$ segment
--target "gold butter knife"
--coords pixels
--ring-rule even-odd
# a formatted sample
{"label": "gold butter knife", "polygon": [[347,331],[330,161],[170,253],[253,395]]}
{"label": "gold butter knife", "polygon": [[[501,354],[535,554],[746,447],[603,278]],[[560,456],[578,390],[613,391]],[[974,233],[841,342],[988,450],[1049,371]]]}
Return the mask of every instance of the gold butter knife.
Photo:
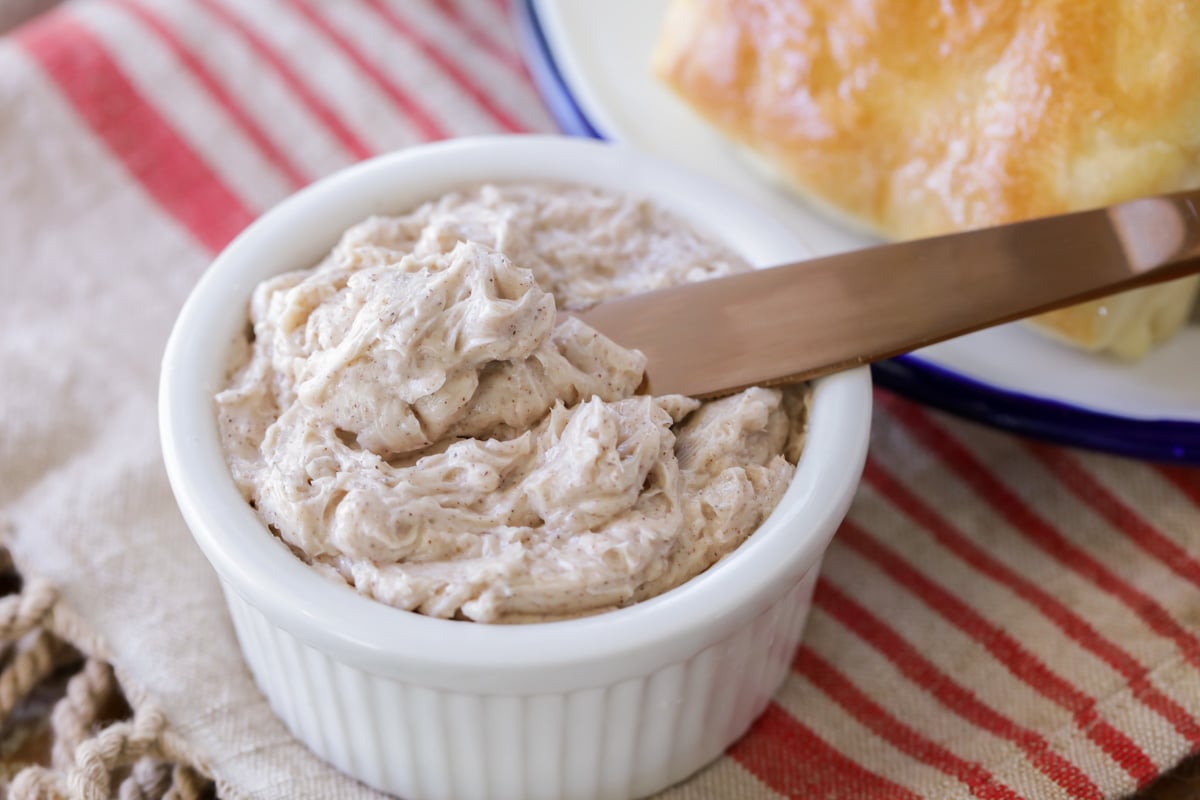
{"label": "gold butter knife", "polygon": [[753,385],[772,385],[802,381],[904,353],[972,331],[1111,294],[1200,272],[1200,190],[1130,201],[1115,206],[955,234],[876,247],[774,267],[603,302],[575,315],[622,345],[639,349],[648,357],[645,389],[655,394],[679,393],[699,397],[720,395]]}

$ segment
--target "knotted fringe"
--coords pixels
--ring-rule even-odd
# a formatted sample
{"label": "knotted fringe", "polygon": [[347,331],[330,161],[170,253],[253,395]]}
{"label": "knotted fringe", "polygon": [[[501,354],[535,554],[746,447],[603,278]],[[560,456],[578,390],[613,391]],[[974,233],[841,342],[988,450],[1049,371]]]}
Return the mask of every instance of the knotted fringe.
{"label": "knotted fringe", "polygon": [[[52,675],[60,679],[69,671],[64,694],[54,705],[49,717],[52,741],[48,764],[28,766],[19,772],[6,790],[9,800],[107,800],[190,800],[215,796],[212,781],[191,760],[168,726],[162,713],[152,702],[141,702],[128,720],[108,719],[124,695],[110,665],[100,658],[79,656],[90,649],[74,639],[69,615],[60,608],[58,593],[49,583],[35,580],[27,583],[19,592],[0,598],[0,728],[6,727],[23,701]],[[0,548],[0,576],[17,582],[9,552]]]}

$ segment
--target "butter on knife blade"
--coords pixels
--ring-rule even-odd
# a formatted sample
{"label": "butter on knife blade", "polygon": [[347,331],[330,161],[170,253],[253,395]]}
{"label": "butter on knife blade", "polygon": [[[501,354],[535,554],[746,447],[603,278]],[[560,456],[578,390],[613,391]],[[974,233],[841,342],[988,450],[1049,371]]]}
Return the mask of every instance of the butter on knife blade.
{"label": "butter on knife blade", "polygon": [[1102,296],[1200,272],[1200,190],[1135,200],[1111,207],[838,254],[603,302],[574,314],[621,345],[641,350],[648,358],[645,389],[654,394],[677,393],[699,397],[718,396],[750,386],[798,382],[890,357],[976,330]]}

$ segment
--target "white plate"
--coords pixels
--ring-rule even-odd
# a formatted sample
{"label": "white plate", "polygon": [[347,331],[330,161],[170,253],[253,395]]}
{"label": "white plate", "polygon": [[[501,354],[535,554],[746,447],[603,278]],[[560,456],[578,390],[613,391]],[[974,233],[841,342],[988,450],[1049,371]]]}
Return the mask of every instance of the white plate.
{"label": "white plate", "polygon": [[[1045,339],[1021,325],[1004,326],[927,348],[889,365],[876,376],[881,382],[933,403],[1007,428],[1068,442],[1142,456],[1200,462],[1200,326],[1193,322],[1181,335],[1134,365],[1085,354]],[[526,52],[535,76],[556,117],[567,131],[630,143],[725,182],[773,210],[790,223],[816,256],[865,246],[872,240],[842,225],[762,178],[719,136],[649,74],[649,57],[666,0],[526,0],[518,5],[526,35]],[[938,395],[919,391],[924,378],[937,378]]]}

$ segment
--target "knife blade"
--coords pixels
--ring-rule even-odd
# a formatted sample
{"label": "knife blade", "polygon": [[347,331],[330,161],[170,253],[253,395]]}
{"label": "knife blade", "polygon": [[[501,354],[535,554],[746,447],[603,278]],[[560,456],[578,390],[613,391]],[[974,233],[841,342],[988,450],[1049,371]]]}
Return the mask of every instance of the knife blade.
{"label": "knife blade", "polygon": [[677,393],[699,397],[719,396],[750,386],[797,382],[884,359],[980,329],[1111,294],[1200,272],[1200,190],[1129,201],[1115,206],[876,247],[787,264],[602,302],[573,314],[622,345],[641,350],[647,357],[645,390],[655,394]]}

